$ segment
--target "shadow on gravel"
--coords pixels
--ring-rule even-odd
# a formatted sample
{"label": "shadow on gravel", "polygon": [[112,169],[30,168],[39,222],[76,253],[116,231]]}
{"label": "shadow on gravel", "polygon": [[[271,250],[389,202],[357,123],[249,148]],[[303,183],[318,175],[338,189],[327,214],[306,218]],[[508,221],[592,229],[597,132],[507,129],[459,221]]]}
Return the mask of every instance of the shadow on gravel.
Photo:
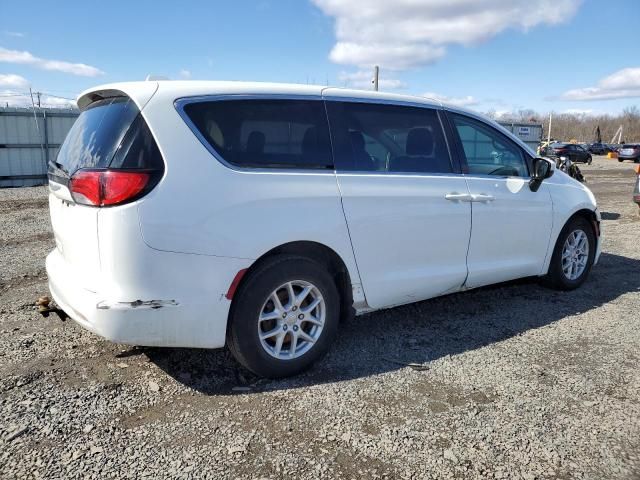
{"label": "shadow on gravel", "polygon": [[[146,348],[142,349],[149,359],[178,381],[204,394],[219,395],[297,388],[310,385],[337,382],[380,374],[399,369],[411,364],[417,369],[428,369],[428,363],[442,357],[480,348],[555,322],[568,316],[586,312],[613,300],[626,293],[640,291],[640,260],[603,253],[599,263],[593,270],[587,282],[578,290],[571,292],[558,292],[541,287],[532,279],[483,288],[360,316],[341,326],[337,339],[327,356],[308,372],[293,378],[275,381],[259,379],[239,366],[226,350],[169,349]],[[575,318],[571,321],[579,322],[581,318]]]}
{"label": "shadow on gravel", "polygon": [[620,218],[621,214],[620,213],[612,212],[603,212],[605,211],[601,212],[601,216],[602,220],[615,220],[619,218]]}

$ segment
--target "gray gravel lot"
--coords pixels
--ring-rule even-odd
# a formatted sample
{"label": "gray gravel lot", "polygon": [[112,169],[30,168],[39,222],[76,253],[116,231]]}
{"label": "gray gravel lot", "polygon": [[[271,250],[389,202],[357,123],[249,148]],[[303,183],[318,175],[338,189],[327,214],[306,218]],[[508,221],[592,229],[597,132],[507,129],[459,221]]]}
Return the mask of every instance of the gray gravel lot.
{"label": "gray gravel lot", "polygon": [[0,189],[0,477],[7,478],[368,478],[549,478],[640,479],[640,214],[631,200],[633,165],[600,158],[582,169],[600,204],[604,219],[604,254],[585,286],[572,293],[558,293],[525,281],[458,294],[359,317],[341,327],[339,338],[326,360],[301,377],[278,381],[259,380],[238,366],[225,351],[138,348],[108,343],[72,323],[40,319],[32,302],[47,291],[44,257],[53,247],[44,188]]}

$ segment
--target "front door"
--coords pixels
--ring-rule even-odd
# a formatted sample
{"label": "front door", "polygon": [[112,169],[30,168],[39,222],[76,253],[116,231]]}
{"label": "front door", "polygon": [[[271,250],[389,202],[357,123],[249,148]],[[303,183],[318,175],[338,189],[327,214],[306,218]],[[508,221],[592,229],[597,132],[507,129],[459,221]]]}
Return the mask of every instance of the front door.
{"label": "front door", "polygon": [[471,224],[471,204],[467,200],[469,195],[464,176],[456,171],[452,165],[438,112],[430,108],[349,102],[328,98],[326,102],[332,133],[338,184],[357,264],[368,304],[372,309],[417,301],[460,289],[467,275],[466,260]]}
{"label": "front door", "polygon": [[467,262],[469,274],[465,285],[470,288],[540,274],[547,254],[552,224],[552,206],[551,197],[544,183],[536,193],[529,189],[529,167],[528,154],[515,142],[489,124],[464,115],[452,114],[451,118],[458,152],[468,171],[466,178],[472,200],[472,231]]}

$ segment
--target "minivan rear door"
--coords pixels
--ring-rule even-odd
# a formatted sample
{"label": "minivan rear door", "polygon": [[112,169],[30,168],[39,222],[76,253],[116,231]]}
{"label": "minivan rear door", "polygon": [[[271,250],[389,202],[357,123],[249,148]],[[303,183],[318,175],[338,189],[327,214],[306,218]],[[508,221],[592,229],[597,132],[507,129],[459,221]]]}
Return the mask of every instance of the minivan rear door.
{"label": "minivan rear door", "polygon": [[69,132],[55,160],[50,162],[48,169],[50,215],[56,246],[65,262],[65,266],[82,287],[95,292],[98,287],[100,267],[98,232],[98,217],[100,209],[75,203],[69,189],[70,180],[74,173],[80,169],[93,168],[105,168],[110,164],[125,134],[140,111],[135,102],[120,91],[120,95],[103,98],[99,96],[84,109]]}
{"label": "minivan rear door", "polygon": [[368,304],[372,309],[413,302],[460,289],[467,276],[466,258],[471,229],[471,208],[469,192],[464,178],[451,163],[446,141],[438,111],[432,108],[359,102],[333,96],[331,90],[324,90],[331,128],[338,183],[356,259]]}

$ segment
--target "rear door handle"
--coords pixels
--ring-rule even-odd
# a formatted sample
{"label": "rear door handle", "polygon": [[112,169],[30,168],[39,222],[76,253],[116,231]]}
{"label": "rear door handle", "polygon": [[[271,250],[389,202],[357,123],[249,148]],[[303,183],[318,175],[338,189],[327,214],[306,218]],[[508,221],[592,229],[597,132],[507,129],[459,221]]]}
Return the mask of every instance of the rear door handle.
{"label": "rear door handle", "polygon": [[471,194],[472,200],[470,201],[475,202],[490,202],[496,199],[495,198],[495,197],[491,195],[485,194]]}
{"label": "rear door handle", "polygon": [[455,193],[450,193],[445,195],[445,199],[446,199],[450,201],[458,201],[469,202],[473,201],[472,195],[468,194],[463,194],[457,193],[453,192]]}

